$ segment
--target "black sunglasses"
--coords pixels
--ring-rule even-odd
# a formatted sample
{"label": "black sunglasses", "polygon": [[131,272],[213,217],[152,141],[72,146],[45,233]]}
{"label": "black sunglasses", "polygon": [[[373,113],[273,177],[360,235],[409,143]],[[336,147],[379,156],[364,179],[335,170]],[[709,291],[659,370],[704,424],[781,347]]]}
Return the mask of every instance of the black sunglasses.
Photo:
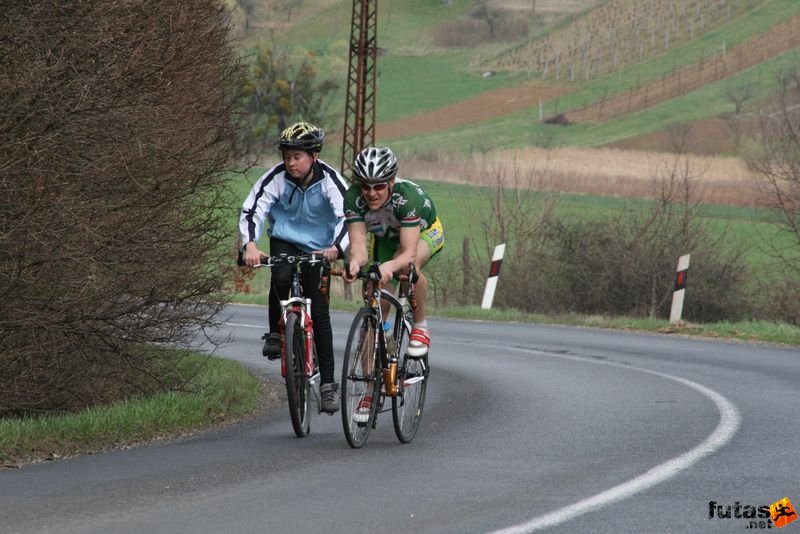
{"label": "black sunglasses", "polygon": [[372,185],[368,184],[360,184],[360,187],[363,192],[368,192],[371,190],[378,192],[382,191],[388,187],[388,183],[380,183]]}

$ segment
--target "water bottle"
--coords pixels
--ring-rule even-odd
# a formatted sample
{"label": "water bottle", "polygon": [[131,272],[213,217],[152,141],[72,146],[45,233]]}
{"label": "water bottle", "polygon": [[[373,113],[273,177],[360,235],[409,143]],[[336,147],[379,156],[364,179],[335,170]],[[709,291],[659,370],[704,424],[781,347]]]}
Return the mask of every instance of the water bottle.
{"label": "water bottle", "polygon": [[395,353],[395,340],[393,337],[392,326],[387,322],[383,323],[384,338],[386,345],[386,350],[389,362],[388,367],[383,369],[384,383],[383,387],[386,395],[395,396],[399,393],[395,383],[397,376],[397,359]]}
{"label": "water bottle", "polygon": [[395,352],[395,341],[393,337],[393,333],[391,325],[387,322],[384,322],[383,325],[384,334],[384,338],[386,343],[386,348],[388,356],[393,356]]}

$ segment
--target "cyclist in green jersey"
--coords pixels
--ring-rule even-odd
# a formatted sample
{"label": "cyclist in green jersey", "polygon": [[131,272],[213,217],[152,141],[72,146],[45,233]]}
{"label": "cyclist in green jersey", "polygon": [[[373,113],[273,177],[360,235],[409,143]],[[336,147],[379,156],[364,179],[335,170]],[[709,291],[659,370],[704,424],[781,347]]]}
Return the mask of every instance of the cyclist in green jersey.
{"label": "cyclist in green jersey", "polygon": [[[429,195],[417,184],[396,177],[398,166],[396,157],[390,148],[366,147],[357,157],[353,166],[353,178],[356,183],[346,191],[344,199],[344,210],[350,244],[346,266],[345,279],[350,282],[354,281],[359,270],[371,261],[379,262],[383,283],[388,283],[395,272],[407,270],[409,262],[415,264],[419,277],[416,287],[417,306],[414,312],[414,324],[410,336],[408,352],[410,356],[421,356],[426,353],[430,344],[430,336],[425,316],[425,303],[427,292],[427,282],[422,270],[428,261],[444,247],[444,232],[433,202]],[[368,256],[368,234],[372,239],[372,260]]]}

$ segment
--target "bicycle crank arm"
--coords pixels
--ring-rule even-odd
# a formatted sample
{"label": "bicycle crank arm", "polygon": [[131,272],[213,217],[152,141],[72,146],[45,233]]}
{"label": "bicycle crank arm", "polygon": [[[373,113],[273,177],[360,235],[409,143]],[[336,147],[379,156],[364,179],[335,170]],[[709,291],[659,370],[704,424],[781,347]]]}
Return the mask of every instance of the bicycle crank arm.
{"label": "bicycle crank arm", "polygon": [[321,396],[319,391],[318,382],[320,377],[320,373],[317,373],[309,378],[310,389],[315,400],[318,408],[318,413],[321,413],[322,409]]}
{"label": "bicycle crank arm", "polygon": [[425,376],[417,376],[404,380],[402,385],[407,386],[412,385],[422,381],[425,380]]}

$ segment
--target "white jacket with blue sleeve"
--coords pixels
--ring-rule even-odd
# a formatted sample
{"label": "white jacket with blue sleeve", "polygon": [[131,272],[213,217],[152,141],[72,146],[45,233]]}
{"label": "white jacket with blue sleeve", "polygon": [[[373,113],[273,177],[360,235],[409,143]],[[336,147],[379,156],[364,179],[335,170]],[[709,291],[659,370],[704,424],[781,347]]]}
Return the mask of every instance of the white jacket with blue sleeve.
{"label": "white jacket with blue sleeve", "polygon": [[301,187],[287,172],[284,162],[275,165],[260,177],[244,202],[239,224],[242,246],[252,241],[257,243],[261,236],[266,222],[268,235],[292,243],[305,252],[310,252],[336,246],[342,257],[349,243],[344,223],[343,196],[348,186],[342,176],[333,168],[320,159],[313,165],[313,177],[305,187]]}

